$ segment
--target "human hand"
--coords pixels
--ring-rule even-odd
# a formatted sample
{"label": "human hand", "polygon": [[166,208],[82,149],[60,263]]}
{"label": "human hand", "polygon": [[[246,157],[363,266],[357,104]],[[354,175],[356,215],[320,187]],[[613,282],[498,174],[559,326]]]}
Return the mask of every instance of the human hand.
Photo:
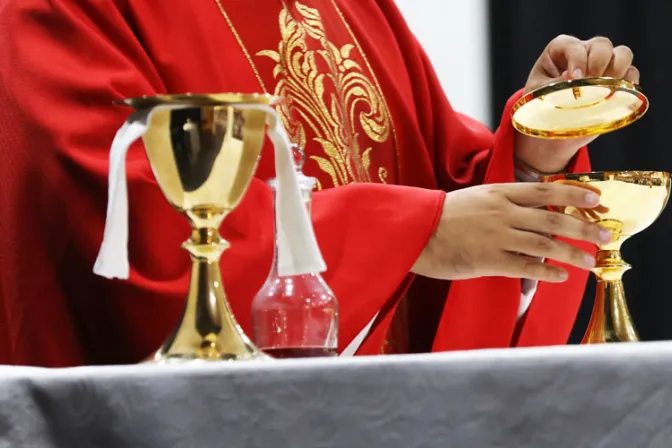
{"label": "human hand", "polygon": [[599,244],[611,241],[611,233],[597,225],[575,217],[541,208],[549,205],[563,207],[571,206],[582,209],[592,209],[599,206],[599,195],[582,187],[557,183],[520,183],[487,185],[463,189],[447,193],[440,222],[434,234],[412,269],[414,273],[428,277],[449,280],[476,278],[484,276],[497,276],[553,282],[563,282],[568,278],[565,269],[540,262],[540,258],[557,261],[586,269],[594,268],[595,260],[591,255],[566,243],[545,235],[552,235]]}
{"label": "human hand", "polygon": [[[640,75],[638,69],[633,64],[633,52],[626,46],[614,46],[608,38],[596,37],[584,42],[572,36],[562,35],[552,40],[545,49],[530,72],[525,89],[526,93],[556,81],[592,77],[609,77],[626,80],[635,84],[639,83]],[[516,133],[516,156],[534,169],[543,173],[556,173],[564,169],[580,148],[594,140],[596,136],[564,140],[543,140]]]}
{"label": "human hand", "polygon": [[604,37],[596,37],[584,42],[572,36],[561,35],[551,41],[537,61],[531,71],[525,87],[525,94],[555,81],[593,77],[609,77],[627,80],[638,85],[640,75],[638,69],[632,65],[633,59],[633,51],[628,47],[623,45],[614,47],[610,40]]}
{"label": "human hand", "polygon": [[[602,219],[600,215],[608,213],[611,210],[605,206],[600,204],[593,208],[574,208],[574,214],[588,221],[597,222]],[[584,183],[573,180],[562,179],[555,181],[566,185],[574,185],[594,192],[601,196],[601,190],[594,186],[588,183]],[[556,208],[556,212],[565,213],[567,207],[561,206]]]}

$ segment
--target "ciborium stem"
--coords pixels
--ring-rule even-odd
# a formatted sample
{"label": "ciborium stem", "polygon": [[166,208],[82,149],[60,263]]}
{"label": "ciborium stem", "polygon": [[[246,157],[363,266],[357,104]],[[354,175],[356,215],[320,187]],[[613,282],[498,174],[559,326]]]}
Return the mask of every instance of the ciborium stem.
{"label": "ciborium stem", "polygon": [[632,267],[622,259],[620,249],[614,250],[601,250],[597,253],[596,267],[591,270],[597,278],[596,295],[592,315],[586,332],[581,344],[596,344],[614,342],[638,342],[639,338],[628,309],[622,280],[623,274]]}

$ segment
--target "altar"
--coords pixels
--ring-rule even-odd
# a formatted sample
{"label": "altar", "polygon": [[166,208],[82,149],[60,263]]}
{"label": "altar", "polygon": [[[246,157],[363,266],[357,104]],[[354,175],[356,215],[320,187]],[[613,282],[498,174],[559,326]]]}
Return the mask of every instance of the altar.
{"label": "altar", "polygon": [[136,448],[171,447],[291,447],[296,448],[367,447],[509,447],[522,448],[669,447],[672,439],[672,343],[657,342],[575,346],[420,355],[238,362],[194,365],[147,365],[44,369],[0,366],[0,447],[132,447]]}

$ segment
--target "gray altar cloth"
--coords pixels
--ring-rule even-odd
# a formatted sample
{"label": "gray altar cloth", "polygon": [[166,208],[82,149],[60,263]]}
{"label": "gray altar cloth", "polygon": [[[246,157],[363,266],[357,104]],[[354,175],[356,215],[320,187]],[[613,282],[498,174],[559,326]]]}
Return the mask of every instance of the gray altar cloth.
{"label": "gray altar cloth", "polygon": [[672,343],[644,343],[601,346],[578,346],[385,357],[277,361],[211,365],[157,365],[93,367],[55,370],[0,366],[0,447],[35,448],[58,447],[206,448],[263,447],[293,448],[462,447],[565,448],[672,447]]}

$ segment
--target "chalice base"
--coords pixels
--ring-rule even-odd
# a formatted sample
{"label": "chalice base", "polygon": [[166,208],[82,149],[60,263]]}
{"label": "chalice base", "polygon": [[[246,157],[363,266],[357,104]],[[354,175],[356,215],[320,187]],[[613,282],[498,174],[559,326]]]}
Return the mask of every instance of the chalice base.
{"label": "chalice base", "polygon": [[209,363],[215,361],[242,361],[265,360],[271,359],[271,358],[255,350],[251,350],[247,353],[217,353],[213,356],[205,357],[198,356],[194,354],[171,354],[169,351],[159,350],[151,357],[144,362],[148,363],[169,364],[200,363]]}
{"label": "chalice base", "polygon": [[[272,359],[254,346],[244,334],[238,332],[237,328],[232,328],[224,334],[207,336],[203,338],[181,325],[181,331],[171,338],[157,351],[145,360],[144,363],[159,363],[168,364],[220,362],[267,360]],[[185,344],[177,341],[189,340],[193,343]],[[222,345],[229,349],[221,349]]]}
{"label": "chalice base", "polygon": [[[180,347],[172,341],[167,343],[142,363],[150,363],[177,364],[184,363],[204,363],[220,361],[244,361],[267,360],[272,359],[253,345],[243,336],[242,338],[237,334],[229,334],[229,337],[218,336],[221,339],[226,341],[226,345],[232,345],[231,342],[235,341],[236,350],[226,350],[218,349],[217,337],[203,340],[201,344],[194,344],[187,347]],[[184,334],[180,334],[181,338],[184,338]]]}
{"label": "chalice base", "polygon": [[[218,361],[243,361],[264,360],[271,359],[252,344],[235,322],[234,324],[218,335],[212,334],[204,338],[194,334],[190,329],[183,326],[174,339],[171,339],[152,356],[149,362],[174,364],[181,363],[198,363]],[[192,343],[184,344],[185,340]]]}
{"label": "chalice base", "polygon": [[182,363],[197,362],[262,360],[271,359],[253,344],[235,319],[225,294],[218,261],[221,253],[227,245],[216,232],[211,230],[208,234],[215,237],[215,241],[208,241],[209,246],[198,241],[189,240],[184,246],[192,254],[192,266],[190,287],[184,311],[178,326],[159,350],[145,362],[159,363]]}

